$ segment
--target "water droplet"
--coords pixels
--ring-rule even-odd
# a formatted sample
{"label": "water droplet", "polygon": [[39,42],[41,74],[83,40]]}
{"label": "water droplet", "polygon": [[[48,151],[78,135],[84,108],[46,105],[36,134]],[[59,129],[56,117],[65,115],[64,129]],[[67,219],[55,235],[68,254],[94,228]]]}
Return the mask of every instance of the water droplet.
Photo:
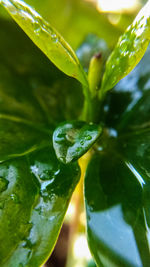
{"label": "water droplet", "polygon": [[54,174],[56,176],[60,173],[60,169],[59,169],[55,171]]}
{"label": "water droplet", "polygon": [[34,209],[36,210],[34,211],[38,212],[39,215],[42,215],[43,211],[41,206]]}
{"label": "water droplet", "polygon": [[11,194],[10,198],[17,204],[19,204],[20,203],[19,198],[16,194]]}
{"label": "water droplet", "polygon": [[23,247],[26,248],[32,249],[35,245],[37,243],[32,243],[30,239],[25,239],[25,242],[23,243]]}
{"label": "water droplet", "polygon": [[112,128],[109,128],[109,136],[112,137],[117,137],[118,134],[116,130]]}
{"label": "water droplet", "polygon": [[86,137],[85,135],[85,140],[91,140],[92,138],[92,136],[88,135]]}
{"label": "water droplet", "polygon": [[82,139],[80,142],[81,145],[84,145],[84,141]]}
{"label": "water droplet", "polygon": [[54,179],[54,178],[50,180],[51,181],[47,181],[42,183],[40,192],[42,197],[43,197],[44,201],[48,201],[51,197],[51,194],[53,190],[51,187],[51,183],[53,183]]}
{"label": "water droplet", "polygon": [[52,41],[55,43],[59,42],[58,41],[57,35],[55,34],[51,34]]}
{"label": "water droplet", "polygon": [[52,179],[54,175],[53,171],[49,170],[43,170],[41,174],[40,175],[40,179],[43,181],[47,180],[51,180]]}
{"label": "water droplet", "polygon": [[35,34],[39,36],[41,32],[41,28],[39,24],[37,23],[33,23],[34,31]]}
{"label": "water droplet", "polygon": [[0,177],[0,193],[1,193],[7,189],[9,182],[9,181],[2,177]]}
{"label": "water droplet", "polygon": [[96,149],[100,152],[103,151],[103,147],[101,146],[100,146]]}

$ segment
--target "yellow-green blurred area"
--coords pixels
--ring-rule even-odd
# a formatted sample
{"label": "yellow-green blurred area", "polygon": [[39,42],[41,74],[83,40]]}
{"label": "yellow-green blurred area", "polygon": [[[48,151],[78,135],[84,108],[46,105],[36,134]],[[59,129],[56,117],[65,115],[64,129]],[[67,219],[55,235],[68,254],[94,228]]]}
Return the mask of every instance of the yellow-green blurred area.
{"label": "yellow-green blurred area", "polygon": [[[97,34],[100,37],[105,39],[111,48],[115,44],[119,36],[132,21],[134,17],[138,11],[145,1],[139,0],[54,0],[56,1],[48,0],[26,0],[26,2],[32,6],[47,20],[61,33],[74,49],[78,47],[86,35],[89,33]],[[8,17],[8,16],[2,8],[0,11],[3,16]]]}
{"label": "yellow-green blurred area", "polygon": [[[55,27],[75,50],[80,46],[88,34],[95,34],[99,37],[105,40],[110,48],[113,48],[119,37],[132,21],[140,9],[147,1],[143,0],[26,0],[26,2],[36,9],[41,15]],[[62,229],[61,234],[51,259],[45,266],[56,267],[62,267],[67,265],[67,267],[92,267],[96,266],[93,261],[87,245],[85,233],[85,219],[83,199],[83,196],[80,185],[76,190],[73,196],[66,215],[64,226]],[[69,246],[69,239],[71,224],[76,218],[77,215],[79,223],[74,236],[72,251],[71,252],[73,257],[71,263],[67,263],[67,253]],[[11,19],[4,9],[0,6],[0,16],[4,19],[12,20]],[[81,165],[86,163],[81,162]]]}

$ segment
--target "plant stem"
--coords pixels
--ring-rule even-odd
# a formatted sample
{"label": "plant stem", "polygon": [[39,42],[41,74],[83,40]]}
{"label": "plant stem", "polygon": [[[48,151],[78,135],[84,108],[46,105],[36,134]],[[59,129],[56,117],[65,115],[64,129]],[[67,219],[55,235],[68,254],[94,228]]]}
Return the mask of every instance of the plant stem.
{"label": "plant stem", "polygon": [[83,204],[83,183],[87,166],[92,154],[90,149],[84,156],[83,156],[79,159],[79,163],[81,170],[81,176],[80,181],[76,189],[73,197],[75,197],[75,212],[71,222],[69,236],[68,247],[68,251],[67,262],[66,267],[73,267],[75,261],[74,254],[73,252],[75,239],[80,225],[80,216],[83,209],[82,210]]}
{"label": "plant stem", "polygon": [[92,107],[91,94],[89,88],[90,87],[85,86],[83,87],[84,99],[84,104],[82,113],[80,117],[80,119],[86,121],[86,122],[90,122],[92,119]]}

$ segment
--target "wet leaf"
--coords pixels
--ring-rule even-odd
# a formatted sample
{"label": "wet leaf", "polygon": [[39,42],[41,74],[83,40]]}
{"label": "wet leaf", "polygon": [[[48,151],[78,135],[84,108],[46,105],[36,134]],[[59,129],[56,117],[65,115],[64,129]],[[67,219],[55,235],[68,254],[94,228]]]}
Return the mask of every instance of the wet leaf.
{"label": "wet leaf", "polygon": [[85,198],[87,218],[87,229],[89,246],[98,266],[123,266],[129,267],[134,266],[148,266],[150,261],[149,246],[149,237],[148,239],[149,232],[145,219],[145,214],[143,211],[143,191],[144,191],[132,169],[129,169],[125,162],[111,151],[110,153],[101,155],[95,155],[88,166],[85,183]]}
{"label": "wet leaf", "polygon": [[53,145],[58,159],[62,162],[66,164],[76,160],[81,157],[84,153],[86,153],[90,147],[94,144],[100,135],[102,131],[102,130],[101,126],[93,124],[88,124],[84,122],[80,121],[69,121],[61,124],[57,127],[53,134]]}
{"label": "wet leaf", "polygon": [[22,264],[21,266],[40,266],[50,254],[56,241],[71,195],[78,181],[79,175],[79,169],[76,163],[68,166],[60,164],[56,158],[53,148],[50,146],[48,147],[27,155],[23,157],[8,161],[0,164],[0,176],[7,181],[7,187],[4,188],[0,195],[0,240],[1,244],[0,249],[0,266],[18,266]]}
{"label": "wet leaf", "polygon": [[18,1],[10,0],[5,1],[2,0],[1,3],[7,10],[13,18],[31,39],[44,53],[58,68],[66,74],[75,78],[81,82],[82,84],[87,86],[87,81],[86,76],[75,54],[75,53],[69,45],[57,31],[47,22],[32,8],[24,2],[19,0]]}
{"label": "wet leaf", "polygon": [[148,266],[150,261],[149,245],[150,245],[149,237],[150,231],[150,172],[150,129],[149,125],[150,99],[150,65],[149,48],[144,57],[134,70],[126,77],[120,81],[107,97],[104,103],[102,116],[104,125],[103,134],[99,142],[98,151],[89,164],[86,175],[85,184],[85,196],[87,215],[87,225],[89,245],[92,253],[98,266]]}
{"label": "wet leaf", "polygon": [[127,29],[124,34],[120,37],[115,49],[114,49],[107,62],[105,72],[103,78],[102,85],[100,90],[100,94],[102,94],[111,89],[124,77],[136,66],[143,56],[144,55],[150,40],[150,1],[147,2],[147,3],[139,13],[133,22]]}
{"label": "wet leaf", "polygon": [[[63,220],[71,195],[74,190],[79,178],[80,172],[77,163],[65,165],[60,163],[57,159],[52,144],[52,134],[56,124],[62,120],[76,117],[78,112],[75,107],[79,103],[79,110],[81,110],[82,104],[82,96],[79,83],[63,74],[54,66],[47,59],[33,44],[29,38],[21,31],[17,25],[11,22],[0,20],[0,34],[2,38],[0,44],[0,141],[0,238],[0,266],[4,267],[21,266],[40,266],[47,258],[52,251],[61,227]],[[73,89],[72,93],[68,94],[68,89],[70,92],[70,83]],[[64,86],[63,93],[60,86]]]}

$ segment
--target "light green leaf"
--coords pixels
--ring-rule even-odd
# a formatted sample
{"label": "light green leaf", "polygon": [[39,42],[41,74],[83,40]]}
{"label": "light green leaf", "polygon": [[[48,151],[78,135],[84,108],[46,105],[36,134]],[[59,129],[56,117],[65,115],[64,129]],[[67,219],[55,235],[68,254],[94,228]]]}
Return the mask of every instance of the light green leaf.
{"label": "light green leaf", "polygon": [[146,50],[150,40],[150,1],[148,1],[148,2],[139,13],[133,22],[127,29],[123,35],[120,38],[114,50],[108,59],[106,66],[105,72],[103,77],[102,84],[99,94],[101,95],[116,85],[118,81],[122,79],[124,77],[136,66],[143,56]]}
{"label": "light green leaf", "polygon": [[87,81],[86,76],[74,52],[67,42],[63,38],[51,25],[47,22],[32,8],[24,2],[20,0],[2,0],[1,3],[7,10],[13,18],[31,39],[58,68],[66,74],[75,78],[79,80],[82,84],[87,86]]}
{"label": "light green leaf", "polygon": [[58,159],[62,162],[66,164],[78,159],[79,158],[94,144],[100,135],[102,131],[102,129],[99,125],[93,124],[88,124],[84,122],[80,121],[70,121],[62,123],[58,126],[54,132],[53,137],[53,145]]}

